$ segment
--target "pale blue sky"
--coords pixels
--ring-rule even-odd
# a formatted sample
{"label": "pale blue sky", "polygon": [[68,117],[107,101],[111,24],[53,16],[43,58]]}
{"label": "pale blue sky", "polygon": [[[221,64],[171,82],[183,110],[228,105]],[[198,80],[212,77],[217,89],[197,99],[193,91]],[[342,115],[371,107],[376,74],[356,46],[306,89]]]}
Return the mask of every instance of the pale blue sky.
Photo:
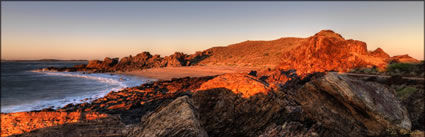
{"label": "pale blue sky", "polygon": [[408,54],[419,59],[423,59],[424,43],[424,2],[418,2],[187,2],[86,2],[76,1],[72,2],[2,2],[2,30],[2,59],[36,59],[47,58],[70,59],[102,59],[106,56],[119,57],[134,55],[145,50],[155,54],[168,55],[176,51],[190,53],[216,46],[223,46],[247,40],[271,40],[283,37],[307,37],[313,35],[323,29],[331,29],[340,34],[347,39],[354,39],[364,41],[368,44],[368,49],[373,50],[380,46],[391,55]]}

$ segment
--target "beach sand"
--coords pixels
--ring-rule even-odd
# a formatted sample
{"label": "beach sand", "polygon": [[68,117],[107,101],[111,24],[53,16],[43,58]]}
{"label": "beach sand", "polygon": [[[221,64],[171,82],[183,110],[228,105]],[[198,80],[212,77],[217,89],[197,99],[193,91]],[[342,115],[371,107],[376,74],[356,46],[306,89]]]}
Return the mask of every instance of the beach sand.
{"label": "beach sand", "polygon": [[218,66],[186,66],[184,67],[175,67],[155,68],[142,70],[138,70],[127,72],[115,72],[115,74],[120,74],[138,76],[151,78],[159,80],[171,80],[172,78],[193,77],[211,76],[216,75],[227,73],[249,72],[252,70],[255,70],[259,68],[252,67],[248,67]]}

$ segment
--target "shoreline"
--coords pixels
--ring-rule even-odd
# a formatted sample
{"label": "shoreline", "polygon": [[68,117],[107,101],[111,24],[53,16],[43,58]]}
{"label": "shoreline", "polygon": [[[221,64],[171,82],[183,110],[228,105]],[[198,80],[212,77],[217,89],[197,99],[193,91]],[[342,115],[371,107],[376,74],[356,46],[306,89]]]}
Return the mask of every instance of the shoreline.
{"label": "shoreline", "polygon": [[[88,73],[80,72],[73,74],[76,72],[71,72],[72,75],[81,75],[81,78],[86,79],[85,76],[91,77],[95,77],[115,79],[116,81],[127,83],[124,81],[130,82],[130,81],[135,82],[141,79],[145,79],[141,84],[154,81],[169,80],[174,78],[193,77],[213,76],[228,73],[240,73],[244,72],[248,73],[252,70],[258,70],[258,67],[252,67],[230,66],[184,66],[182,67],[175,67],[153,68],[149,69],[137,70],[126,72],[95,73]],[[60,99],[45,101],[43,102],[49,102],[46,104],[51,104],[50,102],[57,102],[52,105],[47,105],[44,103],[40,104],[34,109],[29,110],[25,111],[20,111],[0,112],[6,114],[10,113],[25,112],[29,112],[40,111],[44,109],[51,108],[58,109],[56,108],[61,108],[69,104],[76,104],[85,103],[85,102],[89,103],[98,98],[102,98],[112,91],[120,91],[114,88],[107,91],[101,95],[92,96],[87,96],[83,98],[75,96],[77,98],[68,97],[65,99]],[[124,88],[129,88],[134,87],[139,85],[131,84]],[[64,73],[62,72],[46,72],[54,74],[58,73]],[[125,79],[122,81],[117,79],[117,77]],[[56,103],[60,103],[62,105],[57,105]],[[29,107],[25,105],[21,107]],[[43,73],[42,71],[37,73]],[[69,77],[66,74],[65,77]],[[45,107],[39,107],[43,105]]]}
{"label": "shoreline", "polygon": [[[79,95],[71,95],[64,98],[60,99],[39,100],[38,103],[34,104],[29,103],[17,105],[2,106],[2,110],[0,113],[5,114],[21,112],[35,112],[50,108],[55,109],[61,108],[67,105],[72,104],[76,104],[89,103],[98,98],[104,97],[111,92],[115,91],[116,92],[126,88],[134,87],[152,81],[156,81],[149,78],[142,77],[130,75],[117,74],[103,73],[94,73],[72,72],[44,72],[30,71],[36,73],[44,73],[44,75],[49,76],[77,77],[82,80],[86,80],[95,81],[99,83],[109,84],[108,88],[92,91],[86,93],[82,93]],[[121,77],[124,80],[120,80]]]}
{"label": "shoreline", "polygon": [[139,70],[130,71],[126,72],[114,72],[110,74],[127,75],[136,76],[146,78],[158,80],[170,80],[173,78],[194,77],[212,76],[227,73],[234,73],[249,72],[252,70],[257,70],[260,68],[256,67],[249,67],[229,66],[185,66],[181,67],[173,67],[155,68]]}

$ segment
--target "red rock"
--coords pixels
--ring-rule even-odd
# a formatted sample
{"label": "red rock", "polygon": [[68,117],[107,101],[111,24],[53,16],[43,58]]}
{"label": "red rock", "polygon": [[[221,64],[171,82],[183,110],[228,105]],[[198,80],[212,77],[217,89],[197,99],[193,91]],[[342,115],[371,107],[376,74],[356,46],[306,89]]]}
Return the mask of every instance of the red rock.
{"label": "red rock", "polygon": [[86,67],[89,68],[101,68],[102,66],[101,67],[102,63],[102,62],[98,60],[90,60],[87,65]]}
{"label": "red rock", "polygon": [[390,58],[390,56],[380,48],[378,48],[369,54],[373,55],[372,56],[384,58]]}
{"label": "red rock", "polygon": [[108,117],[108,114],[93,113],[73,112],[19,112],[15,113],[1,114],[1,136],[9,136],[15,134],[20,134],[31,131],[37,129],[54,126],[61,125],[67,123],[74,123],[87,120],[91,120]]}
{"label": "red rock", "polygon": [[404,55],[400,55],[391,57],[389,60],[390,62],[394,62],[407,63],[417,63],[420,61],[416,59],[411,57],[407,54]]}
{"label": "red rock", "polygon": [[[320,32],[313,36],[308,38],[297,47],[292,50],[283,53],[282,61],[278,68],[287,70],[291,69],[295,69],[298,75],[302,77],[309,73],[331,71],[346,72],[354,68],[371,67],[375,66],[380,69],[384,69],[387,65],[386,59],[376,55],[376,53],[371,53],[367,52],[366,43],[360,41],[354,40],[346,40],[338,34],[331,31],[326,30]],[[378,50],[377,52],[386,53],[382,51]]]}
{"label": "red rock", "polygon": [[268,88],[267,84],[257,79],[253,76],[245,74],[240,73],[236,73],[234,74],[224,74],[219,76],[204,83],[200,86],[199,90],[204,90],[216,88],[224,88],[228,89],[232,91],[236,94],[241,94],[243,98],[247,98],[256,94],[262,93],[264,94],[268,92],[267,88]]}

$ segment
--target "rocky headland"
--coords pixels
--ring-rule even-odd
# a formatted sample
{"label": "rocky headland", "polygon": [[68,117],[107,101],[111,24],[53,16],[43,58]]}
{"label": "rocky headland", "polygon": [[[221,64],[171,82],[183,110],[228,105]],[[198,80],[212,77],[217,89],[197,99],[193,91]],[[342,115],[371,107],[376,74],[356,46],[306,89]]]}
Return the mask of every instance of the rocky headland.
{"label": "rocky headland", "polygon": [[217,47],[190,55],[179,53],[164,57],[144,52],[133,57],[115,58],[107,58],[103,61],[91,61],[87,64],[79,65],[69,68],[44,68],[44,71],[70,71],[113,72],[166,67],[224,65],[251,66],[264,67],[250,72],[228,73],[210,76],[177,78],[149,82],[136,87],[132,87],[112,92],[91,102],[79,104],[70,104],[58,109],[46,109],[39,111],[1,114],[1,136],[41,136],[46,137],[69,136],[135,136],[158,137],[179,136],[220,137],[243,136],[251,137],[304,136],[348,137],[367,136],[424,136],[424,102],[423,95],[424,91],[423,80],[404,79],[400,76],[385,77],[346,75],[339,73],[362,67],[372,67],[383,69],[391,62],[418,62],[409,56],[399,56],[391,57],[379,48],[374,51],[368,51],[364,42],[353,40],[346,40],[340,35],[327,29],[307,38],[284,38],[272,41],[248,41],[224,47]]}
{"label": "rocky headland", "polygon": [[102,61],[98,60],[90,60],[87,64],[83,64],[68,68],[56,68],[52,67],[40,69],[40,71],[71,71],[106,72],[121,72],[154,68],[193,66],[245,66],[261,68],[278,68],[287,70],[294,69],[301,75],[316,72],[336,71],[341,72],[347,72],[354,68],[370,68],[375,67],[381,69],[385,69],[389,63],[396,62],[419,62],[419,61],[407,55],[403,55],[390,57],[383,49],[379,48],[373,51],[368,51],[366,43],[361,41],[349,39],[344,39],[341,35],[330,30],[323,30],[310,37],[306,38],[285,38],[269,41],[247,41],[223,47],[214,47],[203,51],[199,51],[193,54],[188,54],[177,52],[171,55],[163,57],[159,55],[152,55],[146,51],[133,56],[124,57],[120,59],[107,57]]}

